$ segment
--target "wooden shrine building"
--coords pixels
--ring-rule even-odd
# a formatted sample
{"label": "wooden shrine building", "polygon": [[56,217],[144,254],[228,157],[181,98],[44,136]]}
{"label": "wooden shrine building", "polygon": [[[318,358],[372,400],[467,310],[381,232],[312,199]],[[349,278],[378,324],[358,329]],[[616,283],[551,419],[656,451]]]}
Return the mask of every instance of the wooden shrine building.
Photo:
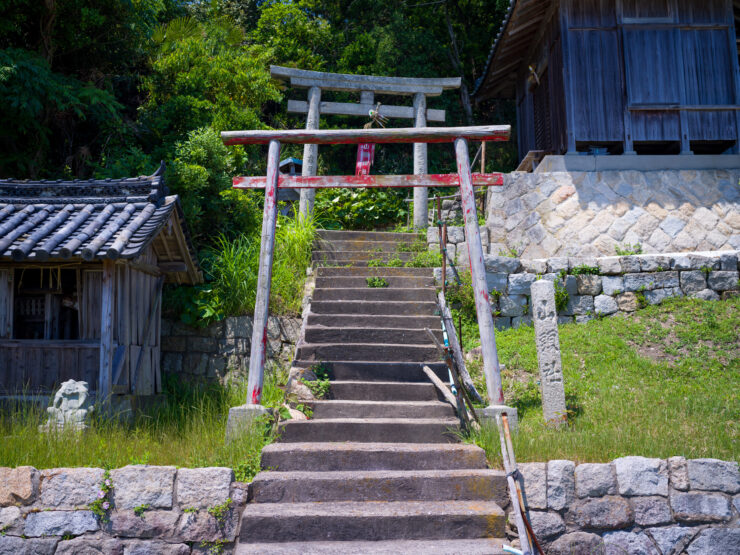
{"label": "wooden shrine building", "polygon": [[735,21],[740,5],[732,0],[511,0],[509,11],[494,42],[483,77],[478,82],[472,95],[478,101],[494,98],[515,99],[517,111],[517,136],[520,159],[533,150],[560,154],[582,152],[618,154],[737,154],[740,135],[740,79]]}
{"label": "wooden shrine building", "polygon": [[194,284],[202,281],[177,196],[168,196],[161,169],[153,175],[127,179],[78,181],[34,181],[0,180],[0,395],[23,393],[48,393],[66,379],[85,380],[99,395],[118,394],[151,395],[161,392],[160,361],[160,321],[163,282]]}

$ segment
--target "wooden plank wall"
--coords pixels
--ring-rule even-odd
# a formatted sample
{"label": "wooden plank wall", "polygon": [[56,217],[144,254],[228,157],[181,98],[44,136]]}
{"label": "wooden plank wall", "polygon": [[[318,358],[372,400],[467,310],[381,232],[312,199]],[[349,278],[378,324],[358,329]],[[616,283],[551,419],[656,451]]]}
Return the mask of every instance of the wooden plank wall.
{"label": "wooden plank wall", "polygon": [[0,269],[0,339],[7,339],[12,337],[13,311],[13,301],[14,297],[13,282],[13,269]]}

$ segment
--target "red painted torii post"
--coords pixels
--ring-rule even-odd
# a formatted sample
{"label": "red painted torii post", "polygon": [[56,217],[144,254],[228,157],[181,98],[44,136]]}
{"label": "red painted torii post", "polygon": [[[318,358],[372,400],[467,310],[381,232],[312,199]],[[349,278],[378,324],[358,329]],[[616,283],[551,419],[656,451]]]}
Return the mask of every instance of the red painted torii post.
{"label": "red painted torii post", "polygon": [[[226,145],[245,144],[269,144],[267,171],[266,177],[234,177],[234,188],[265,188],[265,199],[262,228],[261,249],[250,358],[247,401],[245,406],[231,408],[227,428],[227,437],[244,421],[266,411],[260,404],[262,391],[266,350],[270,287],[273,260],[278,188],[371,187],[448,186],[459,186],[462,204],[486,380],[490,404],[503,406],[503,395],[493,321],[489,302],[482,248],[473,189],[474,185],[502,185],[502,174],[471,174],[467,140],[496,141],[508,141],[510,134],[510,125],[500,126],[370,129],[344,130],[232,131],[220,133]],[[292,144],[422,143],[454,142],[458,174],[416,176],[366,176],[316,177],[280,176],[278,169],[281,142]]]}

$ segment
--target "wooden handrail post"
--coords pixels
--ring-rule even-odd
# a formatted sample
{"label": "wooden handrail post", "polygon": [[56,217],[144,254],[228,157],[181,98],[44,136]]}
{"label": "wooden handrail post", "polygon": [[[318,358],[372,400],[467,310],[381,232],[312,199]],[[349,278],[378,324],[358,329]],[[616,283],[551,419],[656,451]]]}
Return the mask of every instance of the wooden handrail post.
{"label": "wooden handrail post", "polygon": [[246,405],[259,405],[261,400],[264,374],[264,367],[267,343],[267,328],[269,312],[269,302],[273,260],[277,212],[277,189],[279,169],[280,142],[272,139],[269,144],[267,171],[262,229],[262,235],[254,316],[250,355],[247,400]]}
{"label": "wooden handrail post", "polygon": [[503,405],[504,401],[496,344],[493,320],[490,307],[483,256],[483,250],[477,218],[475,199],[472,182],[468,143],[465,138],[459,137],[454,141],[460,185],[460,192],[465,224],[466,239],[470,261],[478,324],[479,324],[482,353],[489,400],[493,405]]}

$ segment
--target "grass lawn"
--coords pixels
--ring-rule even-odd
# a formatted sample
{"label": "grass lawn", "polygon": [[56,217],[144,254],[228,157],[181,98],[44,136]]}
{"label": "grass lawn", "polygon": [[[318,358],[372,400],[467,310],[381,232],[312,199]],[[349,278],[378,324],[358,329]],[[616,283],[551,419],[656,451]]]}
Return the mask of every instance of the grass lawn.
{"label": "grass lawn", "polygon": [[[507,403],[518,407],[520,419],[519,432],[513,440],[517,461],[544,461],[552,459],[568,459],[580,462],[603,462],[627,455],[639,455],[664,458],[677,455],[693,458],[708,457],[740,461],[740,298],[717,302],[688,299],[673,299],[626,317],[620,316],[594,320],[585,324],[570,324],[559,327],[567,405],[570,413],[568,427],[560,432],[543,424],[533,327],[527,327],[497,332],[499,358],[506,368],[502,375]],[[495,429],[483,429],[473,440],[485,448],[492,464],[500,466],[499,438]],[[466,348],[474,347],[477,330],[470,325],[464,331]],[[477,383],[484,387],[479,363],[470,366]]]}
{"label": "grass lawn", "polygon": [[[146,414],[140,414],[129,424],[100,417],[93,418],[88,429],[80,433],[71,432],[42,433],[38,431],[38,425],[46,420],[45,410],[28,404],[6,407],[0,413],[0,467],[28,465],[41,469],[45,468],[90,466],[108,468],[115,468],[131,464],[171,465],[182,467],[224,466],[233,468],[238,481],[249,481],[259,470],[261,448],[273,439],[271,424],[266,422],[257,424],[229,444],[224,443],[225,428],[229,408],[244,403],[246,396],[246,380],[227,387],[214,385],[205,389],[191,389],[171,381],[166,386],[168,403]],[[284,372],[266,373],[262,402],[267,406],[279,406],[283,400],[283,391],[278,387],[287,377]]]}

